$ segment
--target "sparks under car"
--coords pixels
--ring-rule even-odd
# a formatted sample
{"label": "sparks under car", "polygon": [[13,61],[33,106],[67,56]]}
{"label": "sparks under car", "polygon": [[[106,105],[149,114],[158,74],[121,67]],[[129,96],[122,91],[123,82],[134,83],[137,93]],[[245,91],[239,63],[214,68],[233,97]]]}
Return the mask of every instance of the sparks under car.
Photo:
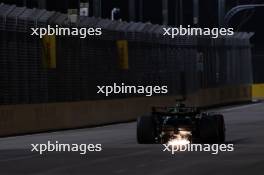
{"label": "sparks under car", "polygon": [[221,143],[225,142],[225,124],[223,115],[214,113],[202,112],[198,108],[192,107],[187,107],[183,104],[179,104],[174,107],[153,107],[150,115],[146,115],[138,118],[137,123],[137,139],[139,144],[144,144],[167,143],[174,139],[182,139],[187,140],[191,142],[198,143]]}

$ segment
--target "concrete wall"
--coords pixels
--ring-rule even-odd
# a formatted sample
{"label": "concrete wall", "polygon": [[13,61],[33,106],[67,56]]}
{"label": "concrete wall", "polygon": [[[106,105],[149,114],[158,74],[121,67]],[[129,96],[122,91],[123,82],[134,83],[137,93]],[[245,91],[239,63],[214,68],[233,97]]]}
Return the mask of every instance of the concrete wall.
{"label": "concrete wall", "polygon": [[[134,120],[139,116],[150,111],[152,106],[158,106],[175,105],[175,99],[180,97],[172,96],[168,97],[164,96],[162,97],[143,97],[122,99],[110,100],[86,101],[80,102],[61,103],[39,104],[12,105],[0,106],[0,136],[5,136],[54,130],[74,128],[85,127],[97,125],[110,124],[108,123],[122,122]],[[248,101],[251,100],[251,85],[247,86],[205,89],[189,95],[187,97],[186,103],[190,105],[201,106],[206,106],[236,102]]]}
{"label": "concrete wall", "polygon": [[264,99],[264,84],[256,84],[252,85],[252,95],[253,99]]}

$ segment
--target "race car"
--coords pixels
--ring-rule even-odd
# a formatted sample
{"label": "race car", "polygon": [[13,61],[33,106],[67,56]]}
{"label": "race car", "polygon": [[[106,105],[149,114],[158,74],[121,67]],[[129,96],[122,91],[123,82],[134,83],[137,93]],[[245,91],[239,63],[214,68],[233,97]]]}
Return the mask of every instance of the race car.
{"label": "race car", "polygon": [[225,142],[225,123],[223,115],[215,113],[203,112],[198,108],[192,107],[186,107],[184,104],[180,103],[173,107],[152,107],[152,111],[150,115],[145,115],[137,119],[137,140],[139,144],[152,144],[159,143],[163,144],[168,142],[174,139],[185,139],[193,143],[221,143]]}

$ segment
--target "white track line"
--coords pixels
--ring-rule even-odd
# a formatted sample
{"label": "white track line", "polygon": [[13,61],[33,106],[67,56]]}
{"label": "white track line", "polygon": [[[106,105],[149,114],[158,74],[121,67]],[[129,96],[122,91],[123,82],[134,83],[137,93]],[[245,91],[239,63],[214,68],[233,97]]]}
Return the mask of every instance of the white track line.
{"label": "white track line", "polygon": [[244,109],[256,106],[260,105],[264,105],[264,103],[259,103],[255,104],[250,104],[241,106],[233,107],[226,109],[218,110],[221,112],[227,112],[237,110]]}

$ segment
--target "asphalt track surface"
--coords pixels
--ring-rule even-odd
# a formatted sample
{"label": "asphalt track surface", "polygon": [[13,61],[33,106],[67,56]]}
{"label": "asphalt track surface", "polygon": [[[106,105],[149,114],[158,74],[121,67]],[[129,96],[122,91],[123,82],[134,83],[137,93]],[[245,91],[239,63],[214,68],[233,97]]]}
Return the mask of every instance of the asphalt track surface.
{"label": "asphalt track surface", "polygon": [[[223,109],[220,110],[225,116],[227,131],[227,143],[233,143],[235,148],[234,152],[224,152],[214,155],[208,152],[180,152],[173,155],[168,152],[163,152],[164,145],[138,145],[136,142],[136,123],[118,124],[109,126],[49,133],[31,135],[5,138],[0,139],[0,175],[19,174],[75,174],[108,175],[115,174],[138,175],[142,174],[161,175],[181,174],[190,175],[264,175],[264,103],[248,105]],[[31,152],[31,143],[47,143],[48,139],[52,142],[58,141],[61,143],[98,143],[102,144],[103,151],[99,152],[90,152],[84,156],[76,152],[70,153],[53,152],[40,155],[36,152]]]}

